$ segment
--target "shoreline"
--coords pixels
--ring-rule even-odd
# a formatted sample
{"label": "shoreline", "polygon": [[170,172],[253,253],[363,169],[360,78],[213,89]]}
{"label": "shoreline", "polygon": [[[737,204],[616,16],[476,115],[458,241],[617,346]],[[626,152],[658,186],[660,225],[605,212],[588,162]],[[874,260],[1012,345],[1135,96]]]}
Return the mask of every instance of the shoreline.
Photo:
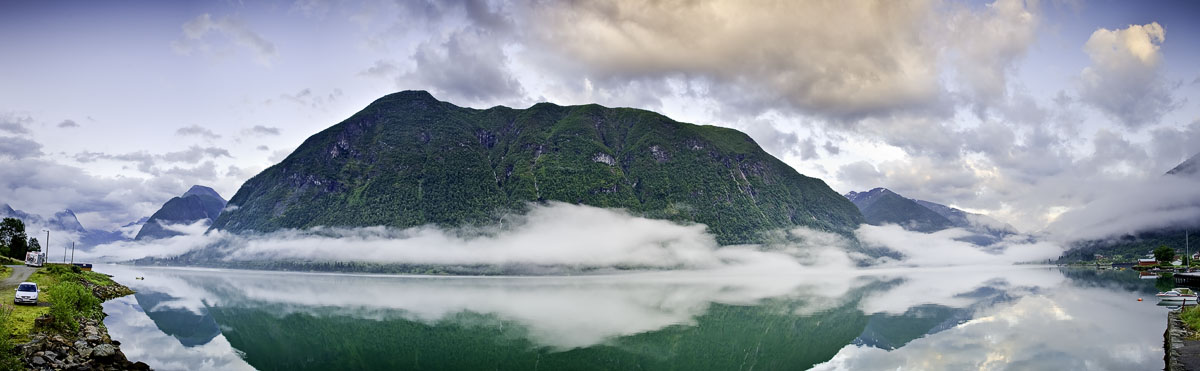
{"label": "shoreline", "polygon": [[1200,370],[1200,340],[1194,339],[1197,334],[1196,330],[1190,328],[1180,317],[1180,312],[1172,311],[1167,314],[1167,328],[1164,334],[1164,371],[1171,371]]}
{"label": "shoreline", "polygon": [[[121,342],[112,339],[103,321],[109,314],[104,313],[102,304],[109,300],[133,294],[133,290],[113,280],[106,274],[99,272],[75,271],[48,265],[35,271],[38,279],[46,281],[44,291],[48,297],[51,287],[71,283],[81,286],[96,301],[84,300],[92,314],[74,316],[75,327],[74,331],[65,328],[62,321],[56,322],[52,314],[44,314],[34,319],[31,330],[27,334],[29,341],[13,345],[10,351],[27,370],[56,370],[79,369],[104,370],[151,370],[148,364],[128,360],[120,348]],[[54,303],[55,298],[49,297],[45,302]]]}

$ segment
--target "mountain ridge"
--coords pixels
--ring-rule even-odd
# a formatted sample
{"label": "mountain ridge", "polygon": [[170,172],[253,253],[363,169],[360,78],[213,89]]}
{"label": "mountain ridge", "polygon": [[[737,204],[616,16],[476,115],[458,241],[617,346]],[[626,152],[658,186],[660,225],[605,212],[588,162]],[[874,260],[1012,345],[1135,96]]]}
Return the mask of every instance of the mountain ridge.
{"label": "mountain ridge", "polygon": [[189,190],[180,196],[170,199],[143,223],[134,240],[143,240],[165,238],[182,234],[168,229],[163,225],[182,224],[191,224],[205,219],[210,225],[225,208],[226,202],[216,191],[208,187],[197,185],[193,185]]}
{"label": "mountain ridge", "polygon": [[405,91],[384,96],[343,121],[313,135],[285,159],[248,180],[229,201],[229,211],[221,214],[211,227],[239,233],[319,226],[374,226],[409,227],[428,224],[450,226],[497,222],[505,211],[522,210],[528,202],[558,201],[600,207],[623,208],[639,216],[705,224],[722,244],[752,242],[765,230],[803,226],[849,234],[863,220],[858,210],[819,179],[807,177],[762,150],[748,135],[732,129],[681,123],[654,112],[627,108],[609,108],[594,104],[568,107],[542,102],[523,110],[499,106],[486,109],[461,108],[422,91]]}

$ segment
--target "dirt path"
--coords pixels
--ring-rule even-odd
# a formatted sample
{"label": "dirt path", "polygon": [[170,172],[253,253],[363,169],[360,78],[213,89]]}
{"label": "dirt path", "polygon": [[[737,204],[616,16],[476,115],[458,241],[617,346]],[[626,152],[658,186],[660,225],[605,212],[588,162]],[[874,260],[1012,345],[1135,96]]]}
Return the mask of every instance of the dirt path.
{"label": "dirt path", "polygon": [[13,273],[7,278],[0,282],[0,292],[6,292],[9,290],[14,289],[20,283],[26,281],[29,277],[37,268],[24,266],[25,265],[9,265],[7,266],[13,269]]}

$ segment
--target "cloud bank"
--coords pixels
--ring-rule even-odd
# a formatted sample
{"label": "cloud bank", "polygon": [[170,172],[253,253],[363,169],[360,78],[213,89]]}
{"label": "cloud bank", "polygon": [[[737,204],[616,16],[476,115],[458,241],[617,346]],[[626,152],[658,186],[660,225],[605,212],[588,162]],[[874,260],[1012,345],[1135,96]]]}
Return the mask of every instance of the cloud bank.
{"label": "cloud bank", "polygon": [[449,230],[428,226],[403,229],[380,227],[350,228],[319,227],[307,230],[286,230],[260,235],[236,235],[218,230],[205,232],[206,224],[167,226],[185,235],[151,241],[123,242],[97,247],[86,253],[83,258],[104,261],[125,261],[146,257],[167,258],[200,251],[225,261],[287,260],[292,261],[345,261],[400,264],[464,265],[514,265],[561,266],[582,268],[735,269],[781,272],[852,268],[861,262],[889,266],[933,266],[1007,264],[1056,258],[1062,251],[1053,245],[1015,241],[989,246],[987,252],[977,246],[954,240],[965,236],[967,232],[954,230],[930,234],[912,233],[895,226],[862,226],[857,232],[858,238],[871,247],[901,252],[905,258],[872,260],[840,235],[802,228],[782,232],[778,242],[761,245],[719,246],[703,225],[686,225],[634,216],[625,211],[553,202],[543,205],[533,205],[526,215],[507,217],[503,226]]}

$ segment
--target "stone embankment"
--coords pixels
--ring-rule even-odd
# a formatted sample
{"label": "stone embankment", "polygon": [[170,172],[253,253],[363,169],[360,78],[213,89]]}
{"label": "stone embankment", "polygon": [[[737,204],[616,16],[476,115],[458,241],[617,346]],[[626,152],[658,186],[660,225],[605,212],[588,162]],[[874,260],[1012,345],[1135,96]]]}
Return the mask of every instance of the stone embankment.
{"label": "stone embankment", "polygon": [[17,346],[23,362],[29,370],[151,370],[146,363],[129,361],[119,349],[120,343],[111,339],[101,324],[89,319],[83,319],[80,324],[80,331],[73,337],[67,337],[61,334],[48,334],[44,333],[34,334],[30,342]]}
{"label": "stone embankment", "polygon": [[1164,334],[1164,358],[1166,371],[1200,370],[1200,340],[1195,339],[1197,334],[1196,330],[1189,328],[1180,318],[1178,312],[1173,311],[1168,313],[1167,320],[1167,329]]}

